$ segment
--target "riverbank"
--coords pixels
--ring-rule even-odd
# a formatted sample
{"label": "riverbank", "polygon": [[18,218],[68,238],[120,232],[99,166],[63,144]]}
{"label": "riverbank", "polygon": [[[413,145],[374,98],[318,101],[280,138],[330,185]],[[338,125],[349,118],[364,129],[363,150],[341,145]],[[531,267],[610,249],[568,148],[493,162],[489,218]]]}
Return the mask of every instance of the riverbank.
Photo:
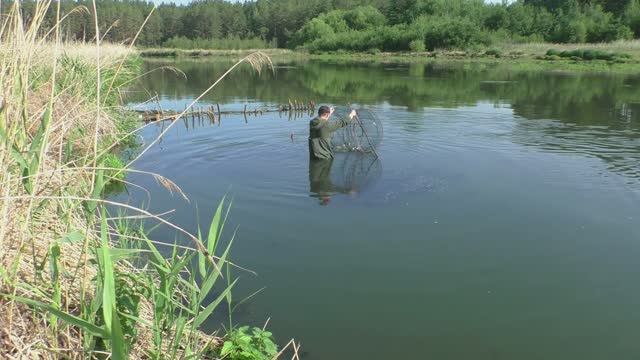
{"label": "riverbank", "polygon": [[123,46],[104,45],[99,54],[92,45],[41,43],[19,29],[10,27],[8,35],[18,39],[14,44],[1,46],[2,87],[5,91],[0,112],[0,160],[3,168],[0,185],[3,199],[0,206],[2,217],[0,237],[0,305],[5,310],[0,315],[1,333],[0,352],[8,356],[35,358],[46,358],[50,348],[59,349],[83,348],[83,343],[99,332],[87,307],[103,284],[96,280],[102,269],[92,260],[102,241],[94,229],[99,222],[99,198],[105,188],[123,179],[123,163],[115,154],[116,147],[132,145],[135,140],[129,134],[138,126],[135,116],[119,108],[118,89],[138,74],[138,62],[135,53]]}
{"label": "riverbank", "polygon": [[[141,76],[141,62],[136,51],[122,45],[43,42],[38,35],[47,32],[40,17],[33,19],[27,31],[20,12],[12,8],[3,25],[0,37],[15,40],[0,47],[0,160],[0,308],[0,354],[17,358],[54,358],[83,359],[110,355],[113,359],[176,358],[191,356],[202,358],[235,357],[237,337],[249,337],[252,342],[246,346],[268,346],[265,357],[272,358],[276,347],[269,333],[254,330],[249,336],[230,322],[226,331],[215,336],[201,332],[200,327],[220,304],[231,304],[231,290],[236,282],[227,276],[232,265],[227,258],[231,242],[222,240],[227,208],[221,202],[205,236],[192,235],[163,218],[134,205],[104,200],[110,186],[126,182],[125,174],[133,172],[118,155],[119,150],[137,146],[136,133],[142,125],[137,114],[127,111],[122,105],[121,91]],[[184,238],[188,245],[156,243],[143,225],[149,221],[160,224]],[[176,184],[158,174],[137,172],[152,177],[169,191],[184,195]],[[265,64],[265,58],[256,57],[245,60],[256,66]],[[37,4],[39,14],[48,10],[45,2]],[[191,259],[199,265],[193,270]],[[139,148],[138,156],[147,149]]]}
{"label": "riverbank", "polygon": [[307,54],[295,52],[287,49],[259,49],[227,50],[205,49],[194,49],[190,50],[169,48],[142,48],[137,50],[141,57],[150,58],[184,57],[186,58],[212,57],[231,58],[236,58],[248,55],[255,52],[259,51],[267,55],[272,58],[282,58],[280,57],[290,58],[299,56],[303,58]]}
{"label": "riverbank", "polygon": [[[419,62],[442,63],[504,64],[519,70],[595,72],[640,73],[640,40],[634,40],[599,44],[562,44],[540,43],[518,44],[502,44],[494,47],[463,50],[440,50],[428,52],[386,52],[356,53],[340,52],[315,54],[302,51],[295,51],[283,49],[269,49],[261,50],[268,54],[275,62],[283,62],[299,60],[317,60],[350,62],[369,62],[414,63]],[[188,50],[166,49],[140,49],[140,56],[147,58],[188,58],[227,59],[237,58],[258,50]],[[548,53],[572,52],[578,50],[587,50],[606,55],[604,60],[584,58],[573,56],[562,57],[554,55],[549,57]]]}

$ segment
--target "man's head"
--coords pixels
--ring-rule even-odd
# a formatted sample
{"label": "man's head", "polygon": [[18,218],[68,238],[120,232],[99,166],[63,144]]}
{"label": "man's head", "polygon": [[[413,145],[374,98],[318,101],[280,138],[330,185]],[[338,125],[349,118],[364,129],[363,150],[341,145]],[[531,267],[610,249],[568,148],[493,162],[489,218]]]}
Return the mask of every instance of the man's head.
{"label": "man's head", "polygon": [[324,106],[320,106],[318,110],[318,117],[325,120],[328,119],[331,114],[331,110],[330,107],[323,105]]}

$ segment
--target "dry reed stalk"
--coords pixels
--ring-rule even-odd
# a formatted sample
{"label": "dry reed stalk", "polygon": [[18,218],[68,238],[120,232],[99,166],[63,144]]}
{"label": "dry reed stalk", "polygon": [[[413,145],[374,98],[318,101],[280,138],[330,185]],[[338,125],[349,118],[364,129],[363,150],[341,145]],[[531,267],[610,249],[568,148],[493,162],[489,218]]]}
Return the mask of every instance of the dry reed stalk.
{"label": "dry reed stalk", "polygon": [[[20,2],[16,2],[2,25],[0,37],[7,40],[0,47],[0,86],[1,90],[0,125],[4,133],[0,146],[0,162],[3,170],[0,174],[0,193],[4,194],[0,206],[0,288],[2,293],[40,299],[48,290],[39,288],[39,277],[46,279],[50,274],[46,261],[50,245],[73,229],[86,228],[86,219],[81,213],[79,204],[69,200],[64,194],[85,194],[94,170],[81,168],[88,163],[73,164],[80,166],[78,171],[65,171],[73,168],[63,162],[61,149],[68,141],[77,151],[86,152],[93,148],[91,139],[86,137],[69,138],[71,129],[83,129],[102,137],[117,134],[114,123],[103,110],[92,106],[80,94],[54,88],[58,74],[60,49],[59,32],[55,29],[55,42],[44,42],[38,38],[38,27],[52,2],[44,1],[37,4],[34,17],[29,24],[24,24],[20,15]],[[2,296],[0,306],[7,310],[0,313],[0,353],[9,357],[26,358],[56,358],[56,349],[63,349],[70,358],[84,358],[84,354],[70,349],[82,347],[80,333],[72,327],[60,334],[60,339],[52,339],[42,326],[45,317]],[[51,120],[41,133],[43,146],[36,148],[33,156],[39,160],[27,176],[16,174],[16,154],[26,154],[25,150],[36,137],[43,119],[48,113]],[[77,294],[92,284],[79,284],[72,276],[61,276],[61,285],[65,290],[61,300],[65,310],[75,314],[79,301]],[[83,249],[72,243],[61,242],[60,267],[72,271],[83,254]],[[49,79],[33,76],[43,69],[51,69]],[[90,278],[97,272],[94,266],[85,266],[84,270]],[[27,193],[22,183],[27,180],[32,181],[32,191]],[[57,201],[43,201],[40,196],[61,196]],[[93,231],[88,231],[85,236],[92,244],[96,237]],[[73,48],[67,47],[67,54],[73,53]],[[59,214],[67,218],[63,222]],[[104,120],[97,123],[96,117]]]}

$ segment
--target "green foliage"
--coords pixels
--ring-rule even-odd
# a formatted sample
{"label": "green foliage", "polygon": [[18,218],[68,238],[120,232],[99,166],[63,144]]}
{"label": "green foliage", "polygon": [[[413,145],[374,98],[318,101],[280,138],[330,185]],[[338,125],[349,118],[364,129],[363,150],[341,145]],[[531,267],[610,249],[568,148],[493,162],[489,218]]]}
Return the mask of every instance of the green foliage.
{"label": "green foliage", "polygon": [[17,164],[22,177],[22,184],[26,193],[33,194],[33,184],[35,177],[39,170],[42,156],[44,155],[44,150],[47,142],[45,138],[48,131],[52,116],[52,100],[50,100],[40,119],[40,123],[36,132],[32,139],[30,144],[25,144],[17,139],[14,141],[7,135],[6,130],[0,127],[0,140],[6,142],[12,158]]}
{"label": "green foliage", "polygon": [[332,27],[319,18],[315,18],[310,21],[303,26],[294,36],[292,42],[292,46],[298,46],[315,41],[317,39],[333,36],[335,32]]}
{"label": "green foliage", "polygon": [[[60,321],[85,333],[84,350],[88,357],[99,356],[97,352],[108,352],[113,359],[126,359],[128,354],[138,341],[138,327],[141,321],[151,328],[153,338],[150,344],[145,342],[145,351],[151,359],[175,359],[188,354],[196,358],[222,350],[204,347],[197,331],[217,308],[225,301],[231,301],[230,293],[237,281],[229,278],[221,281],[222,269],[227,268],[226,277],[230,275],[228,258],[233,238],[226,245],[223,251],[217,251],[229,209],[222,201],[213,218],[207,239],[197,238],[204,247],[202,251],[183,250],[177,246],[166,245],[170,251],[162,253],[147,237],[144,228],[130,221],[122,221],[110,227],[104,208],[98,207],[100,236],[99,246],[93,247],[91,262],[99,269],[92,281],[95,293],[80,313],[67,313],[60,307],[60,276],[67,271],[59,261],[63,247],[54,242],[47,258],[51,269],[52,295],[45,301],[0,294],[48,313],[47,319],[55,332]],[[248,328],[244,327],[228,333],[227,340],[234,346],[226,345],[231,359],[271,359],[277,349],[271,338],[272,334],[255,328],[249,333]],[[140,304],[143,297],[151,304],[153,313],[151,324],[140,318]],[[84,235],[76,230],[61,238],[60,243],[79,242],[83,240]],[[144,271],[131,271],[131,263],[142,259],[146,260]],[[202,265],[194,266],[193,258],[197,254],[203,255]],[[115,240],[110,232],[112,228],[117,230],[120,242]],[[132,234],[143,241],[128,241]],[[114,244],[128,247],[117,248]]]}
{"label": "green foliage", "polygon": [[562,58],[576,60],[588,60],[586,61],[594,60],[617,61],[623,61],[632,57],[628,54],[624,53],[607,52],[599,50],[589,49],[580,49],[559,51],[555,49],[549,49],[546,53],[546,60],[554,60]]}
{"label": "green foliage", "polygon": [[386,23],[386,18],[380,11],[372,6],[361,6],[344,13],[343,18],[351,30],[363,30],[381,26]]}
{"label": "green foliage", "polygon": [[277,347],[272,338],[272,333],[255,327],[250,330],[248,326],[243,326],[229,332],[221,349],[220,356],[230,360],[272,360],[277,354]]}
{"label": "green foliage", "polygon": [[[59,62],[59,67],[55,85],[57,92],[63,92],[81,97],[89,103],[97,101],[98,88],[97,75],[97,68],[95,64],[87,62],[79,58],[70,56],[63,54]],[[116,75],[117,66],[103,66],[100,70],[100,89],[102,105],[114,107],[120,103],[120,98],[118,92],[113,90],[124,86],[137,76],[140,67],[143,61],[139,58],[134,56],[125,60],[119,72]]]}
{"label": "green foliage", "polygon": [[324,38],[330,38],[337,33],[343,33],[351,31],[370,30],[384,25],[386,21],[385,17],[379,10],[372,6],[360,6],[347,11],[341,10],[335,10],[321,15],[307,22],[292,38],[292,46],[298,46],[312,42],[317,39]]}
{"label": "green foliage", "polygon": [[584,53],[584,50],[580,49],[575,49],[577,50],[570,50],[572,51],[566,50],[561,52],[559,56],[561,57],[570,58],[582,58]]}
{"label": "green foliage", "polygon": [[[430,34],[437,39],[433,44],[426,43],[427,48],[467,46],[469,41],[484,44],[487,39],[499,38],[504,41],[603,42],[640,36],[640,0],[523,0],[499,3],[480,0],[343,0],[339,1],[317,0],[257,0],[242,2],[216,1],[193,1],[186,5],[162,4],[152,13],[136,44],[147,47],[160,46],[183,49],[241,49],[267,47],[295,47],[304,46],[316,51],[327,51],[367,49],[373,45],[368,37],[375,35],[388,37],[377,45],[389,49],[408,50],[411,39],[394,39],[396,26],[404,29],[422,17],[433,18],[448,28],[441,31],[433,29]],[[152,8],[150,3],[136,0],[105,0],[96,3],[100,17],[100,28],[105,29],[117,22],[104,36],[107,41],[130,42]],[[91,13],[68,17],[61,32],[70,40],[87,40],[95,35]],[[62,0],[62,12],[66,14],[79,5],[92,9],[90,0]],[[28,19],[31,15],[33,0],[26,0],[23,7]],[[482,36],[465,39],[465,34],[471,26]],[[354,39],[370,41],[366,46],[353,46]],[[362,35],[335,35],[353,31],[367,33]],[[461,24],[465,28],[458,32],[449,27]],[[444,36],[452,35],[456,38],[448,42]],[[51,11],[46,15],[50,17],[56,12]]]}
{"label": "green foliage", "polygon": [[425,40],[426,47],[430,50],[442,48],[462,48],[474,44],[489,44],[489,38],[487,32],[479,31],[477,27],[471,20],[464,18],[445,18],[433,16],[424,16],[417,19],[412,25],[412,29]]}
{"label": "green foliage", "polygon": [[425,44],[423,40],[414,40],[409,43],[409,49],[414,52],[422,52],[426,50],[426,48]]}
{"label": "green foliage", "polygon": [[263,49],[275,47],[273,43],[269,43],[259,38],[253,38],[241,39],[236,37],[232,37],[221,39],[215,39],[195,38],[191,39],[184,36],[178,36],[167,40],[162,45],[167,48],[184,49],[212,49],[231,50],[254,49]]}
{"label": "green foliage", "polygon": [[571,42],[575,43],[590,42],[608,42],[620,39],[628,39],[633,37],[631,29],[611,13],[607,12],[599,5],[595,5],[581,6],[574,2],[568,2],[568,4],[556,14],[557,23],[552,34],[550,35],[549,40],[560,42]]}
{"label": "green foliage", "polygon": [[388,19],[391,24],[396,24],[409,23],[413,20],[416,15],[416,8],[418,4],[416,0],[398,0],[387,2],[385,9],[385,13]]}
{"label": "green foliage", "polygon": [[623,16],[623,22],[629,27],[631,31],[633,31],[635,37],[638,38],[640,37],[640,0],[631,0],[626,8],[625,8]]}
{"label": "green foliage", "polygon": [[117,359],[126,359],[128,351],[126,344],[125,336],[122,330],[120,315],[117,310],[118,306],[118,300],[116,296],[115,267],[115,259],[111,258],[110,239],[108,233],[108,226],[106,216],[106,211],[103,207],[102,211],[100,231],[101,233],[101,248],[96,249],[96,258],[99,264],[98,278],[96,282],[99,284],[97,288],[99,292],[93,300],[101,299],[101,309],[103,325],[108,337],[102,339],[109,342],[107,346],[111,351],[112,358]]}
{"label": "green foliage", "polygon": [[501,50],[496,48],[494,48],[487,50],[484,55],[493,56],[497,58],[498,58],[502,56],[502,52]]}
{"label": "green foliage", "polygon": [[99,163],[101,167],[105,168],[105,176],[107,179],[107,184],[110,182],[118,182],[124,180],[125,176],[125,172],[121,170],[124,170],[125,165],[121,159],[116,155],[112,153],[106,153],[101,159]]}
{"label": "green foliage", "polygon": [[[119,150],[134,149],[139,146],[139,139],[135,132],[141,126],[140,121],[136,113],[128,112],[119,112],[114,115],[116,119],[115,123],[117,131],[116,138],[115,140],[119,141]],[[110,143],[112,139],[111,139],[107,139]]]}
{"label": "green foliage", "polygon": [[516,2],[507,8],[504,19],[500,19],[504,28],[508,30],[512,34],[525,37],[536,35],[546,39],[552,34],[555,24],[554,15],[543,7],[536,7],[520,2]]}
{"label": "green foliage", "polygon": [[546,53],[547,56],[558,56],[560,55],[560,51],[555,49],[549,49]]}
{"label": "green foliage", "polygon": [[107,333],[103,327],[96,326],[93,322],[87,321],[77,316],[65,312],[58,309],[57,306],[48,304],[43,302],[27,298],[14,296],[6,294],[2,294],[2,296],[50,313],[52,315],[70,325],[72,325],[94,336],[107,337]]}
{"label": "green foliage", "polygon": [[627,39],[631,38],[630,34],[630,30],[617,19],[611,13],[605,12],[603,8],[599,5],[591,5],[593,6],[586,7],[580,20],[585,24],[586,32],[586,42],[608,42],[619,39]]}
{"label": "green foliage", "polygon": [[333,31],[337,33],[344,32],[349,30],[349,26],[345,18],[345,10],[340,9],[338,10],[334,10],[316,17],[331,27]]}

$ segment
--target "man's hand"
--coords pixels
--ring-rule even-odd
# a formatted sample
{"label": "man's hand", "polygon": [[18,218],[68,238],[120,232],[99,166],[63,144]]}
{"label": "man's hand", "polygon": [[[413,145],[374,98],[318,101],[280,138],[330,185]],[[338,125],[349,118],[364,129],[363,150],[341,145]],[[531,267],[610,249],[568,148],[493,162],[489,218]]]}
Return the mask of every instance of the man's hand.
{"label": "man's hand", "polygon": [[350,120],[354,120],[352,119],[357,116],[357,114],[355,110],[352,110],[349,115]]}

